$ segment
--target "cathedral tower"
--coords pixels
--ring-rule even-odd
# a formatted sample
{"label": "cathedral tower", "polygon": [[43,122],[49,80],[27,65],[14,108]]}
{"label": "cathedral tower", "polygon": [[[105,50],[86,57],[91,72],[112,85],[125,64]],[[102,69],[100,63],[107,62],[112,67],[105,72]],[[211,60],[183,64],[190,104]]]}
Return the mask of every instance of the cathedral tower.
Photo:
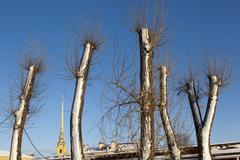
{"label": "cathedral tower", "polygon": [[64,132],[64,97],[62,97],[62,101],[61,116],[61,122],[60,131],[59,140],[57,144],[56,151],[56,155],[60,157],[62,157],[66,155],[67,153],[67,149],[65,141]]}

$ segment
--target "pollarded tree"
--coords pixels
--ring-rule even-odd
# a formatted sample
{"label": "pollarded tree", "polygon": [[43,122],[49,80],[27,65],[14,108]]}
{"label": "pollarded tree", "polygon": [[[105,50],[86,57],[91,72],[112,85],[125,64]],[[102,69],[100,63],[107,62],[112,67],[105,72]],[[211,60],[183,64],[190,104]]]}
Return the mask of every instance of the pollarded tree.
{"label": "pollarded tree", "polygon": [[158,8],[155,8],[155,13],[152,23],[147,22],[146,12],[143,10],[139,13],[139,17],[136,22],[136,30],[138,34],[139,45],[140,53],[140,105],[141,109],[140,116],[141,123],[140,146],[140,159],[149,160],[154,160],[154,152],[155,148],[154,141],[154,137],[155,133],[154,128],[154,112],[155,110],[153,92],[153,62],[154,50],[162,45],[165,41],[165,34],[166,28],[165,28],[163,15],[159,14]]}
{"label": "pollarded tree", "polygon": [[160,75],[160,101],[159,108],[163,125],[163,126],[165,133],[169,150],[170,152],[171,158],[174,160],[181,160],[181,152],[178,146],[174,131],[172,125],[168,111],[168,102],[167,83],[167,78],[169,74],[169,71],[167,67],[163,65],[161,65],[159,69]]}
{"label": "pollarded tree", "polygon": [[211,153],[210,143],[211,131],[216,111],[218,98],[219,98],[220,89],[226,84],[229,79],[231,75],[231,71],[227,62],[227,59],[221,60],[216,59],[210,60],[206,57],[206,67],[207,69],[205,73],[207,77],[208,81],[207,96],[208,100],[207,102],[206,109],[202,116],[201,108],[199,102],[199,96],[200,92],[199,85],[196,80],[197,78],[190,73],[189,77],[184,83],[181,88],[181,90],[188,94],[188,99],[191,110],[194,123],[197,140],[199,152],[199,160],[212,160]]}
{"label": "pollarded tree", "polygon": [[153,90],[152,92],[153,86],[153,69],[152,71],[153,46],[151,42],[150,34],[150,30],[147,28],[140,28],[138,31],[139,36],[140,52],[140,89],[141,117],[141,126],[140,147],[140,154],[141,158],[145,160],[149,160],[154,159],[154,115],[153,94]]}
{"label": "pollarded tree", "polygon": [[[84,101],[89,71],[91,64],[92,59],[94,55],[94,52],[100,44],[100,41],[96,40],[94,36],[86,36],[84,40],[83,41],[83,53],[81,59],[78,59],[77,53],[75,53],[75,55],[71,60],[67,59],[66,62],[69,69],[71,73],[73,73],[76,80],[76,84],[75,87],[71,113],[70,127],[71,149],[71,159],[76,160],[83,160],[84,158],[83,148],[82,129],[82,117],[84,105]],[[74,52],[78,51],[78,49],[74,49]]]}
{"label": "pollarded tree", "polygon": [[10,155],[10,160],[21,160],[21,159],[22,137],[25,124],[31,110],[30,105],[33,98],[33,95],[37,85],[36,83],[37,79],[37,76],[44,71],[45,67],[43,59],[40,57],[36,57],[26,56],[23,65],[24,70],[27,72],[27,76],[25,81],[21,88],[21,92],[19,96],[19,105],[16,111],[13,112],[15,119],[13,126],[12,138],[11,142]]}

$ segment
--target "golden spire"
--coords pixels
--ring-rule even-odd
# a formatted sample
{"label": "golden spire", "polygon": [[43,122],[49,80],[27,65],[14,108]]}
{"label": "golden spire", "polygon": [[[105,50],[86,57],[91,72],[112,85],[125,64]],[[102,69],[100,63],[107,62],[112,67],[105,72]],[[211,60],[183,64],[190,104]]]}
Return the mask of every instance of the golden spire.
{"label": "golden spire", "polygon": [[65,141],[64,132],[64,96],[62,96],[61,109],[61,122],[60,131],[59,140],[57,144],[56,151],[56,153],[58,157],[62,157],[66,155],[67,153],[67,149]]}
{"label": "golden spire", "polygon": [[61,132],[64,133],[64,96],[62,96],[62,106],[61,119]]}

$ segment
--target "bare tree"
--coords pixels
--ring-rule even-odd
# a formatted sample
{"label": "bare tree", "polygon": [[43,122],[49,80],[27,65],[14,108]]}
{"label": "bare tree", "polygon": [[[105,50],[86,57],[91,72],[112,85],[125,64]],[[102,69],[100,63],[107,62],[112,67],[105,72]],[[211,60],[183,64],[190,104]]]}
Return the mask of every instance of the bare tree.
{"label": "bare tree", "polygon": [[159,69],[160,73],[160,101],[159,108],[163,125],[163,126],[166,136],[168,147],[171,153],[171,158],[174,160],[180,160],[181,158],[181,152],[179,148],[178,147],[177,141],[173,130],[169,115],[168,110],[168,104],[167,85],[167,79],[169,72],[166,66],[162,65]]}
{"label": "bare tree", "polygon": [[22,138],[24,126],[29,113],[30,113],[30,108],[29,108],[33,94],[34,90],[36,87],[36,79],[38,74],[44,71],[45,68],[44,63],[42,58],[38,57],[35,58],[26,56],[26,58],[23,64],[25,71],[27,71],[27,76],[24,84],[21,89],[21,93],[19,96],[19,105],[17,110],[13,112],[15,119],[13,127],[12,140],[11,139],[10,158],[12,160],[21,160],[21,156]]}
{"label": "bare tree", "polygon": [[[74,57],[74,59],[66,60],[67,64],[69,68],[70,72],[74,74],[76,81],[75,89],[74,94],[71,113],[70,131],[71,139],[71,159],[76,160],[83,160],[84,158],[83,148],[82,131],[82,118],[84,103],[84,99],[87,83],[90,68],[92,59],[94,54],[94,52],[100,44],[100,42],[94,39],[96,37],[87,36],[84,40],[83,46],[84,48],[81,60],[79,60],[77,56]],[[81,63],[77,62],[77,61],[81,61],[79,62]],[[78,53],[75,54],[77,55]]]}
{"label": "bare tree", "polygon": [[106,83],[106,88],[104,90],[102,97],[102,103],[103,115],[100,120],[99,126],[100,132],[102,136],[103,141],[110,141],[114,140],[120,142],[131,142],[139,145],[139,140],[140,134],[139,136],[140,124],[140,113],[141,109],[140,104],[140,92],[139,92],[137,72],[132,72],[134,68],[132,64],[136,63],[131,61],[128,56],[126,59],[121,57],[114,57],[114,59],[112,62],[112,69],[111,76],[107,76],[107,79],[103,81]]}
{"label": "bare tree", "polygon": [[199,86],[197,82],[196,78],[191,72],[189,78],[183,85],[182,90],[186,92],[188,96],[188,99],[190,106],[194,123],[196,134],[199,151],[199,160],[208,160],[212,159],[211,155],[210,140],[211,131],[214,118],[216,111],[217,103],[219,96],[219,94],[221,87],[225,85],[229,79],[231,75],[231,71],[228,65],[227,60],[227,59],[222,60],[216,59],[209,60],[209,58],[206,58],[206,64],[207,69],[205,73],[207,77],[208,81],[208,85],[207,94],[208,99],[206,107],[206,110],[202,117],[201,108],[199,102]]}

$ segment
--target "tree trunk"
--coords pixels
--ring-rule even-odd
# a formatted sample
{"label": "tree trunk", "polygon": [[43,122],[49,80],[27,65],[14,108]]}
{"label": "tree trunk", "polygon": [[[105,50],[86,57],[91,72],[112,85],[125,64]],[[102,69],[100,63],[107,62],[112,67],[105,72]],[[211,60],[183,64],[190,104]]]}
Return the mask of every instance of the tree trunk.
{"label": "tree trunk", "polygon": [[193,81],[192,81],[188,83],[187,86],[188,99],[189,101],[191,110],[194,123],[195,127],[195,129],[197,132],[201,132],[202,126],[202,118],[198,102],[198,99],[194,83]]}
{"label": "tree trunk", "polygon": [[208,99],[207,108],[204,119],[203,126],[201,134],[202,140],[202,155],[201,160],[211,160],[211,156],[210,139],[212,126],[216,110],[218,95],[220,83],[216,75],[211,75],[207,78],[209,78],[209,92]]}
{"label": "tree trunk", "polygon": [[29,68],[27,80],[26,81],[20,97],[20,104],[18,109],[15,113],[15,120],[13,128],[13,133],[11,142],[10,155],[10,160],[21,160],[21,153],[22,139],[23,131],[29,108],[29,101],[30,101],[33,88],[36,76],[36,70],[34,66],[30,66]]}
{"label": "tree trunk", "polygon": [[90,67],[92,57],[93,53],[93,47],[90,43],[86,43],[84,47],[84,52],[81,61],[81,63],[78,69],[76,77],[76,83],[73,101],[71,115],[70,131],[71,139],[71,159],[74,160],[83,160],[84,158],[83,148],[82,133],[82,116],[84,104],[84,99],[87,82],[89,69]]}
{"label": "tree trunk", "polygon": [[[201,150],[199,150],[199,160],[209,160],[213,159],[211,157],[210,139],[210,132],[206,132],[204,128],[203,127],[202,133],[201,131],[200,138],[202,140],[198,141],[201,143],[200,146]],[[199,144],[198,145],[199,147]]]}
{"label": "tree trunk", "polygon": [[168,147],[170,151],[171,157],[174,160],[181,160],[181,154],[180,150],[177,145],[176,139],[172,127],[168,112],[168,108],[167,87],[167,77],[168,75],[166,66],[161,66],[159,70],[160,70],[160,103],[159,108],[163,125],[163,126],[166,136]]}
{"label": "tree trunk", "polygon": [[154,118],[153,114],[154,110],[153,104],[152,89],[152,60],[153,56],[152,47],[150,41],[149,29],[145,28],[141,29],[140,29],[139,33],[140,51],[140,81],[141,103],[141,128],[140,149],[140,159],[147,160],[153,160],[154,158]]}

